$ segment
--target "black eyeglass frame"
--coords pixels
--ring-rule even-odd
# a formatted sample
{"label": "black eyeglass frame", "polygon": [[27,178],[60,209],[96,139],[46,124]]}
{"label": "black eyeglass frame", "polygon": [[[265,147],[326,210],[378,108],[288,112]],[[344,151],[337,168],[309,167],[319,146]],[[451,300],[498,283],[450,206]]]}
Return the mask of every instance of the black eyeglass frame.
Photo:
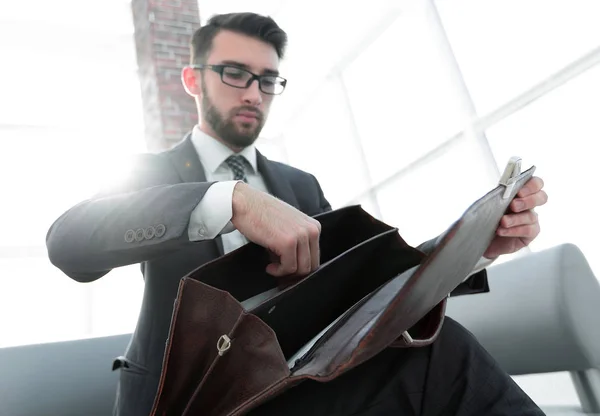
{"label": "black eyeglass frame", "polygon": [[[220,75],[221,81],[225,84],[234,88],[243,89],[247,89],[257,79],[260,91],[269,95],[279,95],[283,93],[287,83],[287,79],[277,75],[269,74],[258,75],[238,66],[227,64],[194,64],[189,67],[196,70],[209,69]],[[231,68],[248,73],[251,76],[245,86],[232,85],[223,79],[223,75],[226,68]],[[279,82],[282,87],[281,92],[277,93],[270,92],[263,90],[262,80],[266,78],[274,78]]]}

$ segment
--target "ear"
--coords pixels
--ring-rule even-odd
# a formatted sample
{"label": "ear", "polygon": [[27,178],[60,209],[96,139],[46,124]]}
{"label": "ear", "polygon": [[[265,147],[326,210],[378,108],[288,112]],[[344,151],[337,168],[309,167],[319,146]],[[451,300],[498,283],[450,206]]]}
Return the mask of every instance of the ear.
{"label": "ear", "polygon": [[201,84],[201,79],[199,71],[187,66],[182,69],[181,77],[183,85],[187,93],[193,97],[200,96],[202,91]]}

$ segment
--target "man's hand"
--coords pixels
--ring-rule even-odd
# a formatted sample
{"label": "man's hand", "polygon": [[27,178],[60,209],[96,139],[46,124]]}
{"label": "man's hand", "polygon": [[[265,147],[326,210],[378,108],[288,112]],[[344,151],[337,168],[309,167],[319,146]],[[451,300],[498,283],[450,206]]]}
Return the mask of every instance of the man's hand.
{"label": "man's hand", "polygon": [[239,183],[234,187],[233,200],[233,209],[232,224],[249,240],[268,249],[279,258],[279,262],[268,264],[266,271],[270,274],[277,277],[291,275],[305,275],[318,268],[320,261],[319,240],[321,229],[320,223],[291,206],[266,193],[254,189],[244,183]]}
{"label": "man's hand", "polygon": [[543,205],[547,202],[548,198],[547,194],[542,189],[544,185],[543,180],[538,177],[533,177],[522,188],[509,206],[509,212],[502,217],[500,224],[495,234],[497,234],[484,254],[485,258],[492,259],[504,254],[511,254],[527,246],[536,238],[540,231],[540,227],[537,214],[534,212],[534,208]]}

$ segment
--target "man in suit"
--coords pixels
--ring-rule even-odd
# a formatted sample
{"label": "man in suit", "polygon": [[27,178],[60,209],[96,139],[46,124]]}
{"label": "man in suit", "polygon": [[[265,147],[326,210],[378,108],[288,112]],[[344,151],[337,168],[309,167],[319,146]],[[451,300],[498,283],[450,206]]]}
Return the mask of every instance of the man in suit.
{"label": "man in suit", "polygon": [[[160,153],[141,155],[133,167],[133,176],[119,187],[77,204],[55,221],[46,236],[50,261],[75,281],[88,282],[101,278],[113,268],[140,262],[145,282],[144,296],[137,325],[125,355],[116,359],[113,367],[121,371],[115,411],[120,416],[148,416],[155,396],[174,303],[180,278],[200,266],[252,240],[275,254],[266,271],[276,278],[293,274],[304,275],[318,268],[320,223],[311,216],[331,209],[315,176],[289,166],[266,159],[253,145],[263,126],[274,98],[284,90],[286,82],[277,69],[285,51],[286,35],[272,19],[249,13],[215,16],[193,35],[191,65],[181,71],[184,87],[197,103],[200,122],[175,148]],[[357,415],[362,414],[457,414],[462,415],[499,414],[542,414],[531,401],[493,361],[466,330],[448,318],[438,340],[430,347],[388,350],[330,384],[306,382],[251,412],[257,414]],[[516,251],[529,243],[540,230],[533,208],[547,202],[541,179],[533,178],[513,202],[483,260],[482,266],[500,255]],[[487,290],[485,270],[480,270],[463,283],[456,293],[475,293]],[[425,251],[431,242],[422,245]]]}

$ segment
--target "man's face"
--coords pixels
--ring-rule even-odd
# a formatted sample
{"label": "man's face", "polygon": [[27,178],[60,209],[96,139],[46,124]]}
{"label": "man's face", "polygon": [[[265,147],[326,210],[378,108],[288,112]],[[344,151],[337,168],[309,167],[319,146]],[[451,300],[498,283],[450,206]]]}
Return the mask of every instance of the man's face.
{"label": "man's face", "polygon": [[[274,96],[261,92],[257,79],[247,88],[236,88],[223,82],[220,74],[209,69],[194,72],[199,73],[201,112],[202,124],[215,136],[231,147],[238,149],[251,145],[256,140],[266,121],[270,106]],[[256,39],[230,31],[220,31],[214,39],[212,49],[205,64],[212,65],[230,65],[235,68],[229,68],[225,79],[230,81],[237,76],[235,67],[244,69],[255,74],[260,75],[277,73],[279,61],[276,51],[271,45]]]}

